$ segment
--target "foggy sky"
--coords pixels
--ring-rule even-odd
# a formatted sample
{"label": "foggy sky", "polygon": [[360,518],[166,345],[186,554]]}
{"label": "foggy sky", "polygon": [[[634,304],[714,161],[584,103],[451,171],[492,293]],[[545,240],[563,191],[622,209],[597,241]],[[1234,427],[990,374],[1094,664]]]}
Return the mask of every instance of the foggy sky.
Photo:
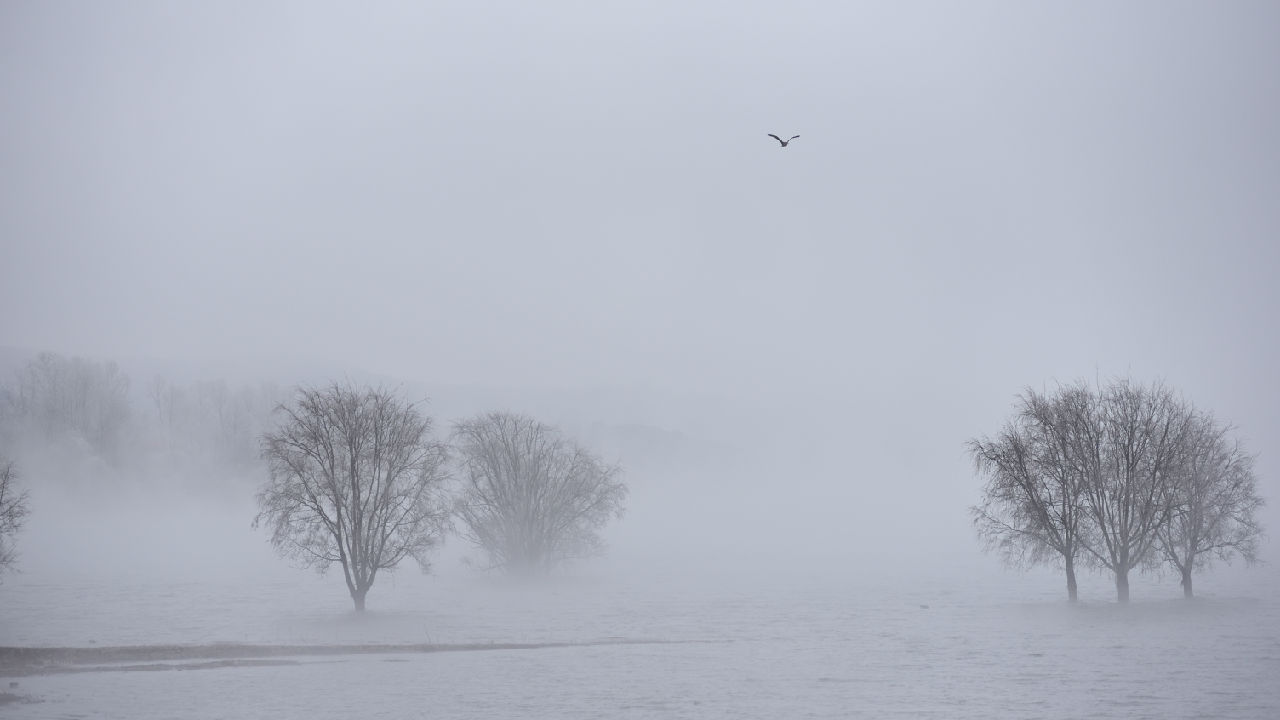
{"label": "foggy sky", "polygon": [[[213,358],[240,363],[316,361],[431,382],[520,387],[620,386],[784,398],[821,412],[831,446],[870,425],[892,428],[892,455],[925,474],[962,469],[964,437],[993,431],[1021,387],[1120,374],[1166,379],[1198,404],[1240,424],[1266,478],[1280,427],[1276,276],[1280,268],[1280,10],[1274,2],[898,3],[510,3],[27,3],[0,5],[0,345],[103,357]],[[953,513],[976,496],[974,482],[930,477],[955,488]],[[940,414],[949,418],[945,432],[912,432]],[[764,134],[802,135],[785,150]]]}

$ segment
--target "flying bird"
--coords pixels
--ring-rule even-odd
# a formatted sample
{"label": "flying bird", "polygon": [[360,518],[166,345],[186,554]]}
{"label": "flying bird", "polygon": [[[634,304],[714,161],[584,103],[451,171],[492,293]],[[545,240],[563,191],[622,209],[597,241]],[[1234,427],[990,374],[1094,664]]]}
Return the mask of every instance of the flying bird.
{"label": "flying bird", "polygon": [[797,135],[793,136],[787,140],[783,140],[778,136],[771,133],[767,135],[773,138],[780,143],[782,147],[787,147],[789,143],[801,136]]}

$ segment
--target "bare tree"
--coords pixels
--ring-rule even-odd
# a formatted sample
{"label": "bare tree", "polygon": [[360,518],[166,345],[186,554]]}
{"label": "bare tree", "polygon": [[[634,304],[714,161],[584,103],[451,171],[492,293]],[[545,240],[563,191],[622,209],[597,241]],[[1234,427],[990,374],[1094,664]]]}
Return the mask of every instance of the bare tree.
{"label": "bare tree", "polygon": [[357,611],[364,611],[365,599],[380,570],[390,570],[408,556],[416,560],[425,572],[429,568],[428,553],[439,543],[449,513],[441,495],[447,476],[446,446],[431,438],[431,419],[421,416],[414,406],[400,403],[390,392],[335,384],[325,389],[301,388],[293,405],[278,408],[285,416],[278,430],[263,435],[263,455],[269,466],[269,481],[257,497],[260,510],[253,525],[267,524],[271,531],[271,542],[280,552],[323,571],[338,562]]}
{"label": "bare tree", "polygon": [[603,547],[598,531],[610,518],[621,517],[628,488],[618,479],[620,468],[607,465],[576,443],[563,438],[557,430],[522,414],[490,413],[456,424],[453,440],[461,456],[463,489],[456,506],[467,539],[488,554],[491,565],[517,573],[545,573],[563,561],[597,554]]}
{"label": "bare tree", "polygon": [[989,549],[999,551],[1008,563],[1018,566],[1060,561],[1065,571],[1068,596],[1070,602],[1077,601],[1076,561],[1082,549],[1081,535],[1085,518],[1082,495],[1084,474],[1078,450],[1081,440],[1073,435],[1073,414],[1088,410],[1089,395],[1073,387],[1050,399],[1029,389],[1021,397],[1017,414],[996,437],[971,440],[968,447],[978,473],[987,476],[980,504],[970,509],[977,530]]}
{"label": "bare tree", "polygon": [[1253,470],[1254,460],[1239,443],[1230,438],[1230,428],[1206,414],[1196,413],[1183,446],[1178,470],[1168,490],[1169,518],[1158,530],[1158,543],[1161,557],[1179,572],[1185,598],[1193,597],[1192,573],[1217,558],[1228,562],[1237,554],[1250,563],[1255,562],[1262,529],[1255,515],[1264,503],[1257,491],[1257,482]]}
{"label": "bare tree", "polygon": [[1228,430],[1182,401],[1163,384],[1138,385],[1124,378],[1096,390],[1084,383],[1062,389],[1050,399],[1029,391],[1023,396],[1019,412],[995,440],[971,440],[970,452],[980,473],[988,476],[981,505],[971,509],[980,536],[1015,564],[1059,560],[1066,566],[1069,598],[1075,599],[1075,556],[1114,574],[1118,602],[1129,602],[1129,574],[1133,569],[1168,562],[1180,571],[1186,596],[1192,596],[1191,572],[1215,557],[1226,560],[1237,554],[1253,562],[1262,531],[1254,516],[1262,504],[1252,470],[1252,457],[1226,438]]}
{"label": "bare tree", "polygon": [[1086,482],[1084,495],[1091,521],[1091,531],[1084,546],[1098,565],[1114,573],[1118,602],[1129,602],[1129,571],[1150,561],[1158,539],[1158,533],[1169,517],[1168,489],[1176,472],[1181,447],[1189,429],[1191,413],[1187,405],[1179,401],[1168,388],[1158,383],[1147,386],[1135,385],[1128,380],[1119,380],[1100,391],[1101,414],[1080,421],[1099,424],[1086,430],[1100,439],[1094,473]]}
{"label": "bare tree", "polygon": [[0,573],[11,568],[16,558],[12,537],[21,529],[27,514],[27,493],[19,491],[17,487],[17,473],[13,462],[0,458]]}

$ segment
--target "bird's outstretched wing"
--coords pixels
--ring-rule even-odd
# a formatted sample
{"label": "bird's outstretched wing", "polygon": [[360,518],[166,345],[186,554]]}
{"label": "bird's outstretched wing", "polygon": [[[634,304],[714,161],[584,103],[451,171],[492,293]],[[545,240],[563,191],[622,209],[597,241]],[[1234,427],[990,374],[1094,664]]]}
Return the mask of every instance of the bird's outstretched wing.
{"label": "bird's outstretched wing", "polygon": [[784,144],[785,146],[785,143],[781,138],[774,134],[770,133],[768,136],[773,138],[779,142],[780,144]]}
{"label": "bird's outstretched wing", "polygon": [[800,137],[799,135],[794,135],[796,136],[792,136],[788,141],[789,142]]}

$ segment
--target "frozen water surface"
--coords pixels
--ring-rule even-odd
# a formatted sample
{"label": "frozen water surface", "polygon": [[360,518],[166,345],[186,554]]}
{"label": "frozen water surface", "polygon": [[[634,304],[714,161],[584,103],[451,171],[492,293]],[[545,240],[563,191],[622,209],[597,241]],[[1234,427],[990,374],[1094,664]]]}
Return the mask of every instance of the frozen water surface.
{"label": "frozen water surface", "polygon": [[364,617],[346,610],[338,578],[298,577],[295,582],[61,587],[16,579],[4,586],[5,602],[0,612],[0,645],[93,647],[234,642],[259,644],[456,643],[586,643],[620,640],[619,644],[448,652],[309,655],[273,659],[271,664],[174,671],[183,662],[163,661],[155,671],[116,670],[16,676],[13,692],[26,700],[3,705],[5,717],[223,718],[428,717],[487,718],[649,717],[722,718],[852,717],[1021,718],[1273,718],[1280,715],[1280,608],[1274,569],[1204,581],[1205,597],[1185,603],[1171,581],[1138,584],[1130,607],[1112,604],[1102,577],[1085,584],[1083,605],[1068,607],[1049,573],[1007,579],[997,588],[987,576],[954,575],[860,583],[800,576],[759,581],[654,577],[624,581],[565,579],[543,586],[516,586],[466,575],[434,577],[400,574],[378,586]]}

